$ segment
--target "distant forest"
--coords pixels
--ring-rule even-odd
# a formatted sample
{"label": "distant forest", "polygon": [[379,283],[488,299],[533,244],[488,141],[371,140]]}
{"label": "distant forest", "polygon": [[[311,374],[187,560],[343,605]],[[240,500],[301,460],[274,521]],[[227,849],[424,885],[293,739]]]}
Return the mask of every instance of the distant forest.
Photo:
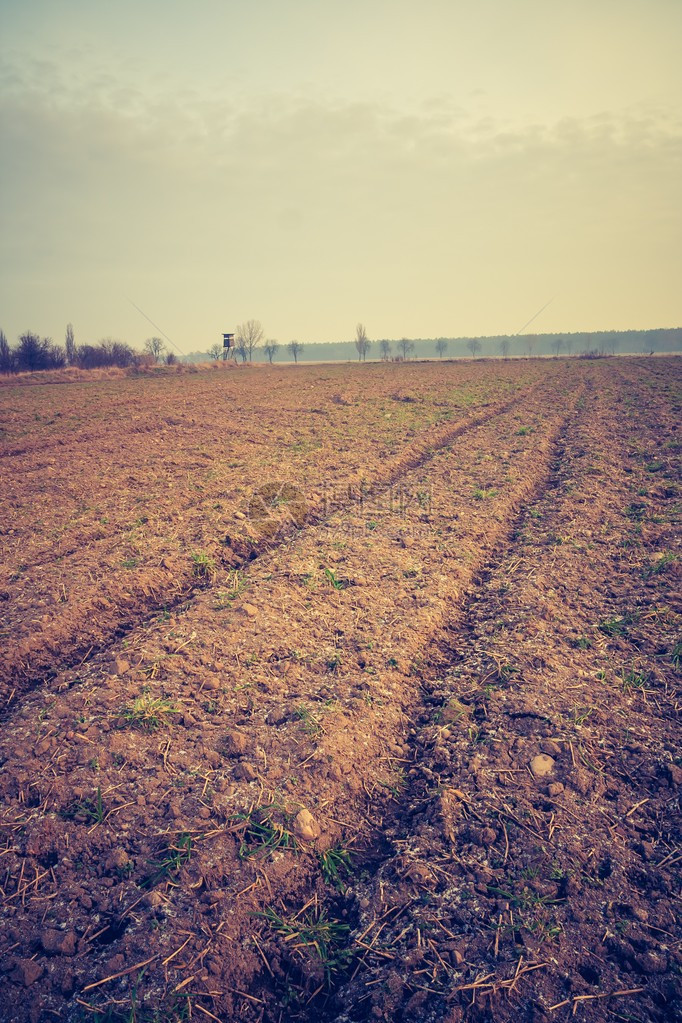
{"label": "distant forest", "polygon": [[[641,331],[515,335],[422,339],[369,339],[360,323],[356,340],[326,343],[303,343],[296,341],[281,344],[273,340],[265,340],[259,321],[249,321],[241,327],[241,344],[229,354],[239,362],[337,362],[410,360],[450,358],[522,358],[538,356],[610,356],[619,354],[682,353],[682,328]],[[63,346],[32,332],[23,333],[13,346],[0,329],[0,374],[58,369],[69,366],[84,369],[94,369],[114,366],[125,369],[213,361],[223,357],[222,342],[214,342],[208,351],[196,351],[185,356],[169,351],[162,337],[147,338],[141,353],[120,340],[105,338],[96,343],[76,344],[73,327],[68,324]]]}
{"label": "distant forest", "polygon": [[[682,352],[682,327],[641,331],[616,331],[498,336],[419,339],[383,339],[371,340],[365,358],[371,360],[403,358],[403,348],[408,359],[443,358],[559,356],[634,354],[648,354],[652,352]],[[298,362],[358,361],[358,350],[353,340],[327,343],[305,343],[298,355]],[[285,343],[281,343],[273,356],[273,362],[290,362],[292,358]],[[213,357],[206,352],[194,352],[184,357],[187,362],[207,361]],[[264,362],[268,359],[262,348],[254,348],[253,362]]]}

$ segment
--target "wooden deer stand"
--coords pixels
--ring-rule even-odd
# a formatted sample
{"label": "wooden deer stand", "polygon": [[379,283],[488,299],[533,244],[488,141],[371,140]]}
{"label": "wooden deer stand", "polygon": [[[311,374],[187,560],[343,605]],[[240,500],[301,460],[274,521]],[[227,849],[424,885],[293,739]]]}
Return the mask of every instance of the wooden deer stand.
{"label": "wooden deer stand", "polygon": [[230,354],[230,350],[234,348],[234,333],[223,333],[223,361],[227,360]]}

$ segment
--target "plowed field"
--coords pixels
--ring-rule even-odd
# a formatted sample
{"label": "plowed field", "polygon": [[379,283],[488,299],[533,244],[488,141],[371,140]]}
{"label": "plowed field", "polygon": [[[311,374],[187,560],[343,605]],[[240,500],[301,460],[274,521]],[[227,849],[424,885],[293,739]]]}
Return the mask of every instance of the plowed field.
{"label": "plowed field", "polygon": [[2,489],[0,815],[0,1016],[9,1021],[343,1021],[682,1020],[679,802],[682,768],[677,724],[682,647],[679,544],[680,359],[617,359],[271,368],[0,389]]}

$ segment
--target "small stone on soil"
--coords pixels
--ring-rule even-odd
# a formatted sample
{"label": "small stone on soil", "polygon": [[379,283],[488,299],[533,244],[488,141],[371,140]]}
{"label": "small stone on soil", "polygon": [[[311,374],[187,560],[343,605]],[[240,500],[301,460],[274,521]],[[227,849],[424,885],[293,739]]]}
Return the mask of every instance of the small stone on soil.
{"label": "small stone on soil", "polygon": [[312,841],[320,837],[321,829],[310,812],[306,809],[301,809],[294,819],[293,829],[296,836],[306,841]]}
{"label": "small stone on soil", "polygon": [[530,762],[530,770],[535,778],[545,778],[553,772],[555,760],[547,754],[537,754]]}

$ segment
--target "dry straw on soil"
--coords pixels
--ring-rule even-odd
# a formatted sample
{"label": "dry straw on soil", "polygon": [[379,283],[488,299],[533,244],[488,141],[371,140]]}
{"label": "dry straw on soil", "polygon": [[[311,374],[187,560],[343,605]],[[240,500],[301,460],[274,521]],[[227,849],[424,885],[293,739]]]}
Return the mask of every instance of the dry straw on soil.
{"label": "dry straw on soil", "polygon": [[3,920],[0,1001],[7,1020],[338,1020],[668,1020],[680,1017],[679,928],[675,897],[682,855],[677,815],[682,773],[675,727],[680,666],[678,360],[315,367],[265,373],[150,376],[6,389],[3,439],[3,730],[0,738]]}

